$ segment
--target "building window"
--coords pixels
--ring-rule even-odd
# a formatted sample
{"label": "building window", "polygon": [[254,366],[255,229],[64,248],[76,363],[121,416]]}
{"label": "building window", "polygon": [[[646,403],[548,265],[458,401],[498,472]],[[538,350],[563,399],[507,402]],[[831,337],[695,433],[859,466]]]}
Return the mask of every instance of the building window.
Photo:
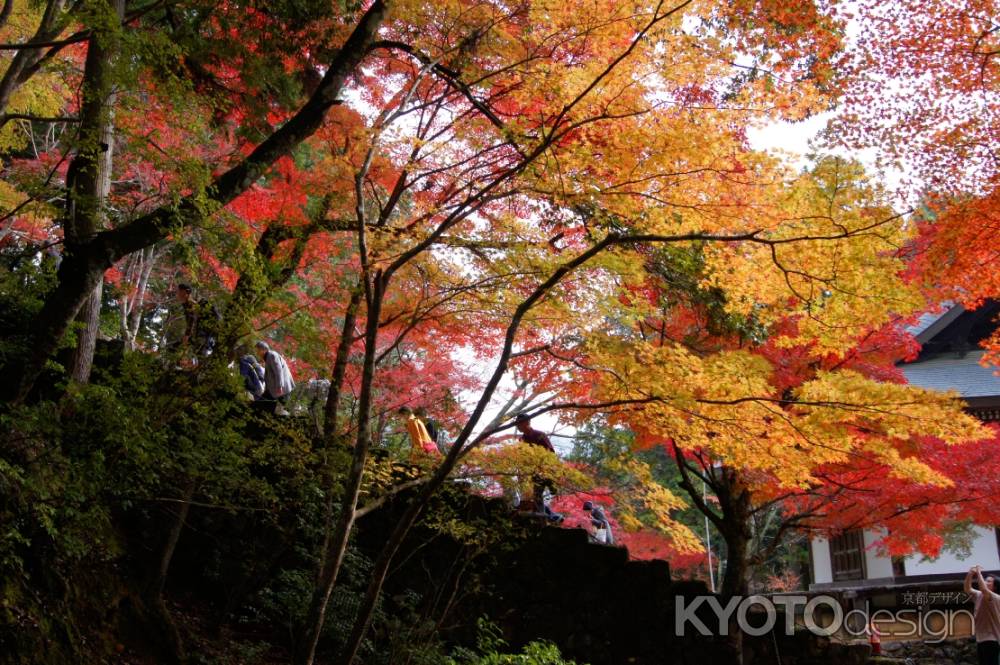
{"label": "building window", "polygon": [[1000,407],[996,406],[990,407],[976,407],[967,409],[968,413],[983,422],[996,422],[1000,421]]}
{"label": "building window", "polygon": [[830,544],[832,575],[833,581],[843,581],[864,579],[865,575],[863,533],[859,528],[845,532],[831,539]]}

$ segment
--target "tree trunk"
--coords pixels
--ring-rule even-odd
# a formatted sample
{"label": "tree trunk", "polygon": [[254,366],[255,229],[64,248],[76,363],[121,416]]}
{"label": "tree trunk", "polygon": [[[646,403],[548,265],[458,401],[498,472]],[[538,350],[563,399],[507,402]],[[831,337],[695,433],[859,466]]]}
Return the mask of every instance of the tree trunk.
{"label": "tree trunk", "polygon": [[[747,595],[750,572],[750,549],[752,541],[751,525],[752,507],[750,496],[737,471],[699,458],[700,471],[696,470],[678,444],[674,442],[673,447],[675,463],[681,476],[680,487],[685,490],[693,503],[719,531],[726,545],[726,562],[725,571],[720,577],[719,595],[723,604],[727,604],[732,597]],[[737,622],[737,615],[734,611],[728,624],[728,646],[732,663],[743,665],[742,633]],[[718,511],[708,503],[703,495],[703,490],[695,486],[695,476],[711,488],[717,499]]]}
{"label": "tree trunk", "polygon": [[380,595],[391,564],[403,541],[427,504],[431,496],[443,483],[443,478],[437,482],[431,481],[416,499],[412,500],[405,513],[397,524],[376,560],[369,584],[355,620],[352,632],[344,649],[337,661],[340,665],[352,665],[371,622]]}
{"label": "tree trunk", "polygon": [[363,286],[359,283],[354,290],[345,312],[341,333],[331,373],[331,385],[324,411],[324,423],[325,443],[328,448],[335,442],[338,436],[340,395],[349,359],[351,344],[354,338],[354,330],[357,319],[357,315],[363,295]]}
{"label": "tree trunk", "polygon": [[317,569],[317,593],[331,582],[323,576],[332,530],[334,499],[333,448],[340,439],[339,426],[339,409],[343,384],[346,374],[358,311],[363,292],[361,284],[357,284],[345,312],[341,335],[331,373],[330,388],[324,410],[323,437],[325,450],[324,471],[324,490],[328,496],[324,510],[324,538],[319,553],[319,563]]}
{"label": "tree trunk", "polygon": [[0,29],[6,24],[9,19],[13,9],[14,0],[5,0],[2,10],[0,10]]}
{"label": "tree trunk", "polygon": [[[365,349],[358,406],[358,431],[352,458],[352,463],[341,504],[341,510],[326,553],[324,563],[306,617],[306,626],[296,662],[302,665],[312,665],[325,618],[329,600],[343,562],[351,532],[356,518],[357,506],[371,439],[370,420],[372,401],[372,388],[377,350],[377,335],[385,286],[380,273],[376,273],[367,302],[368,307],[365,337]],[[327,431],[327,437],[335,436],[335,432]],[[328,418],[333,418],[328,411]]]}
{"label": "tree trunk", "polygon": [[134,294],[130,297],[127,293],[121,297],[122,334],[125,341],[125,347],[130,351],[134,351],[136,347],[136,342],[142,320],[142,313],[145,303],[145,296],[150,276],[158,256],[156,247],[150,247],[137,253],[135,270],[137,283]]}
{"label": "tree trunk", "polygon": [[156,574],[148,586],[150,598],[160,598],[165,587],[170,565],[190,510],[190,503],[194,495],[195,487],[195,481],[190,479],[185,482],[182,492],[178,513],[167,535],[157,568]]}
{"label": "tree trunk", "polygon": [[106,266],[95,256],[64,255],[57,272],[58,286],[46,298],[41,310],[33,322],[32,328],[36,331],[30,356],[21,370],[21,382],[16,386],[13,382],[0,389],[6,391],[13,388],[10,398],[17,402],[23,401],[30,393],[47,360],[55,351],[68,329],[71,322],[75,319],[87,296],[102,277]]}
{"label": "tree trunk", "polygon": [[[110,189],[113,155],[114,123],[113,110],[115,94],[112,69],[117,50],[117,33],[124,15],[124,0],[109,0],[106,10],[118,19],[112,29],[97,35],[90,41],[85,62],[83,85],[83,100],[80,114],[81,124],[77,153],[67,171],[67,208],[64,226],[67,250],[76,252],[80,245],[90,242],[106,220],[105,205]],[[73,357],[70,370],[71,379],[79,383],[88,383],[99,329],[103,290],[103,274],[94,280],[94,285],[85,298],[77,320],[83,325]]]}
{"label": "tree trunk", "polygon": [[749,562],[750,555],[749,546],[749,533],[738,527],[734,527],[733,531],[723,532],[727,552],[725,568],[719,593],[725,598],[746,595],[748,591],[750,571]]}
{"label": "tree trunk", "polygon": [[[752,506],[748,492],[740,481],[738,471],[723,468],[719,472],[719,480],[715,486],[723,517],[723,524],[720,531],[726,544],[727,551],[725,572],[722,581],[720,592],[724,604],[734,597],[744,597],[748,594],[750,573],[750,559]],[[743,633],[737,622],[737,612],[730,617],[729,626],[728,645],[731,652],[732,662],[736,665],[743,665]]]}
{"label": "tree trunk", "polygon": [[163,599],[163,595],[170,565],[190,510],[190,502],[194,495],[196,483],[193,479],[188,479],[183,487],[181,501],[178,512],[168,533],[153,577],[147,583],[145,597],[146,615],[151,629],[157,631],[172,662],[181,663],[186,660],[184,645],[176,625]]}
{"label": "tree trunk", "polygon": [[71,378],[78,383],[88,383],[90,377],[99,329],[103,292],[103,280],[99,280],[87,298],[77,318],[78,322],[82,323],[82,328],[79,333],[77,344],[71,363],[70,372]]}

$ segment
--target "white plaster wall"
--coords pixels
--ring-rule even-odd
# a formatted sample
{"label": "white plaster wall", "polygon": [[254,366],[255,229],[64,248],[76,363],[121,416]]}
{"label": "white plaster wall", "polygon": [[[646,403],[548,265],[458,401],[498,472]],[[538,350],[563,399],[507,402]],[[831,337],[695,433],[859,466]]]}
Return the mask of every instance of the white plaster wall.
{"label": "white plaster wall", "polygon": [[876,548],[871,546],[884,535],[876,531],[869,530],[865,530],[863,534],[863,540],[865,551],[866,575],[866,579],[874,579],[892,577],[893,575],[891,557],[879,554]]}
{"label": "white plaster wall", "polygon": [[828,583],[832,582],[832,566],[828,539],[820,538],[812,538],[810,544],[812,554],[813,576],[813,583]]}
{"label": "white plaster wall", "polygon": [[965,573],[972,565],[979,565],[988,570],[1000,570],[1000,556],[997,549],[997,539],[993,529],[974,527],[976,535],[972,545],[972,555],[966,559],[960,559],[952,552],[944,550],[936,560],[922,560],[920,554],[905,558],[905,566],[907,575],[922,575],[952,573]]}

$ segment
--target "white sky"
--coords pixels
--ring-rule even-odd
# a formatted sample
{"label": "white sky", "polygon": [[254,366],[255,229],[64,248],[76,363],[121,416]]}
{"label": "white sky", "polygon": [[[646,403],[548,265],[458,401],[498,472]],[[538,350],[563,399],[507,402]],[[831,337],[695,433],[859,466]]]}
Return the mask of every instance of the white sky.
{"label": "white sky", "polygon": [[816,115],[801,122],[795,123],[782,122],[769,124],[763,127],[752,127],[746,132],[752,149],[771,152],[776,151],[786,153],[793,158],[793,163],[801,167],[807,164],[806,154],[810,151],[810,143],[825,126],[833,115],[832,111]]}

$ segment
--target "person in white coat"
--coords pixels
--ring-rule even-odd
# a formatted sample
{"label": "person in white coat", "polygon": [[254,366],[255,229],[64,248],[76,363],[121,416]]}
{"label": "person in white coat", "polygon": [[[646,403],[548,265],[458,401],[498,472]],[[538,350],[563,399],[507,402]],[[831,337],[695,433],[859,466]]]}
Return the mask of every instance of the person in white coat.
{"label": "person in white coat", "polygon": [[264,366],[265,374],[264,380],[265,388],[260,400],[273,403],[273,410],[277,412],[279,403],[283,404],[296,385],[285,358],[279,353],[271,348],[267,342],[257,341],[256,346],[257,354]]}

